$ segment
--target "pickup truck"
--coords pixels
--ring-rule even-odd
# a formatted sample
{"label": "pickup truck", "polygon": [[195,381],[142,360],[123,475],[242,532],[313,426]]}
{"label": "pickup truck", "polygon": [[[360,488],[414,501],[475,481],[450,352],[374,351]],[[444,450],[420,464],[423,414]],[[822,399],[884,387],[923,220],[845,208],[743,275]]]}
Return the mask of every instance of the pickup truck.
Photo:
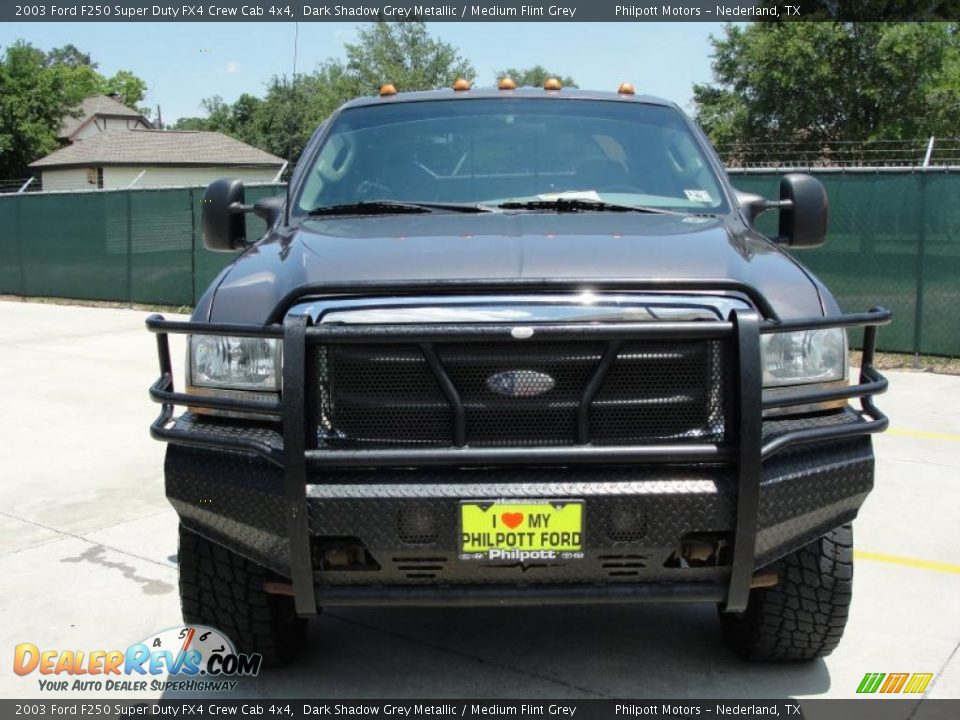
{"label": "pickup truck", "polygon": [[[184,620],[221,629],[245,652],[260,652],[268,664],[289,663],[303,646],[307,618],[331,606],[700,602],[716,604],[725,640],[740,656],[758,660],[807,660],[831,653],[843,634],[851,599],[853,551],[851,524],[874,482],[872,437],[889,423],[872,399],[887,383],[873,366],[877,328],[891,320],[883,308],[844,315],[826,287],[787,250],[819,246],[825,239],[828,209],[825,188],[811,175],[786,174],[775,201],[736,191],[703,131],[672,103],[638,94],[626,83],[613,93],[565,89],[553,79],[542,88],[518,88],[506,78],[490,89],[475,89],[461,79],[451,89],[399,94],[392,86],[344,105],[316,129],[283,194],[247,205],[243,183],[227,177],[207,187],[202,214],[204,244],[211,250],[240,252],[202,295],[188,323],[151,316],[146,323],[158,342],[160,375],[149,392],[162,408],[150,431],[167,445],[165,490],[180,519],[179,574]],[[168,345],[170,333],[188,335],[185,387],[176,390]],[[860,370],[851,380],[847,332],[853,328],[862,351]],[[755,229],[758,214],[778,212],[778,231],[769,238]],[[264,236],[248,241],[245,215],[249,211],[266,220]]]}

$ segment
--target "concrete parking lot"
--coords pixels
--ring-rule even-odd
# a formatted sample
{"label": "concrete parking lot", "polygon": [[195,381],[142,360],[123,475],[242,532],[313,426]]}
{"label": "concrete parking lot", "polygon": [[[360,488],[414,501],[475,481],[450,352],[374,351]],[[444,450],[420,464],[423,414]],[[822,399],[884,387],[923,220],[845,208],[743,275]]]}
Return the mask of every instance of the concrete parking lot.
{"label": "concrete parking lot", "polygon": [[[707,606],[623,606],[502,609],[336,609],[310,623],[310,648],[296,666],[240,683],[238,694],[257,697],[651,697],[851,697],[865,672],[931,672],[927,697],[960,698],[960,522],[960,377],[891,371],[891,390],[880,402],[892,419],[892,431],[877,439],[877,484],[854,527],[858,550],[853,615],[839,650],[824,661],[795,665],[753,665],[739,661],[722,645],[714,609]],[[44,649],[119,649],[181,622],[176,587],[176,517],[164,499],[162,474],[163,446],[149,439],[146,428],[158,409],[147,398],[147,388],[157,374],[155,345],[142,326],[146,312],[0,301],[0,367],[5,385],[0,418],[0,653],[0,697],[41,697],[36,674],[21,678],[10,670],[14,644],[28,641]],[[174,344],[174,359],[183,361],[183,344]]]}

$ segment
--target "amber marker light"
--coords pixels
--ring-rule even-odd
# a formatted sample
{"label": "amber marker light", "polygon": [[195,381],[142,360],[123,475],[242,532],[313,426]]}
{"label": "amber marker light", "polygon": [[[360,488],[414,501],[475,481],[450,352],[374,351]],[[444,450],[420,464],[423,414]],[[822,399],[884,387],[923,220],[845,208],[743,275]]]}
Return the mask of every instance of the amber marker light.
{"label": "amber marker light", "polygon": [[545,80],[543,87],[546,91],[558,91],[562,89],[562,85],[561,81],[557,78],[549,78]]}
{"label": "amber marker light", "polygon": [[624,95],[635,95],[635,88],[633,84],[626,82],[622,82],[618,88],[618,93]]}
{"label": "amber marker light", "polygon": [[452,87],[454,91],[460,92],[465,91],[469,91],[471,88],[471,83],[467,79],[461,78],[457,78],[454,82]]}
{"label": "amber marker light", "polygon": [[512,90],[516,89],[516,82],[511,78],[507,77],[499,78],[497,85],[498,89],[503,90]]}
{"label": "amber marker light", "polygon": [[379,95],[383,97],[388,96],[392,96],[397,94],[397,90],[394,85],[390,83],[386,83],[381,86],[379,91]]}

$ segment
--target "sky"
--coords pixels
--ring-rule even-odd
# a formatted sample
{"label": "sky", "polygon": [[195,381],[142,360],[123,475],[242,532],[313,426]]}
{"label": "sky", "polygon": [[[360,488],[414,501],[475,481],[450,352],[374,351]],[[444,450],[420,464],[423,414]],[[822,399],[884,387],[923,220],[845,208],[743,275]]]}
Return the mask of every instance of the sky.
{"label": "sky", "polygon": [[[121,69],[131,70],[148,84],[147,106],[160,106],[165,124],[184,116],[202,115],[201,99],[218,94],[230,103],[244,92],[262,96],[267,82],[274,74],[290,74],[293,69],[294,23],[170,23],[5,23],[0,26],[0,49],[20,38],[44,50],[71,43],[91,55],[102,73],[108,76]],[[723,32],[720,23],[490,23],[428,23],[430,33],[458,47],[477,69],[479,85],[492,85],[497,70],[509,67],[526,67],[540,63],[556,74],[573,76],[581,88],[614,90],[623,80],[633,82],[639,92],[665,97],[689,110],[693,84],[710,80],[710,35]],[[297,72],[309,71],[328,57],[343,58],[343,44],[356,38],[357,24],[339,23],[298,23]]]}

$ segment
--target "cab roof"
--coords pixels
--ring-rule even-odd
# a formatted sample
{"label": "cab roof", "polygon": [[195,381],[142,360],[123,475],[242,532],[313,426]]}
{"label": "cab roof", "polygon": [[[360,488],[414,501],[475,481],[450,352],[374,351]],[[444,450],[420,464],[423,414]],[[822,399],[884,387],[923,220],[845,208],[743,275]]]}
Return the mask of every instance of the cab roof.
{"label": "cab roof", "polygon": [[599,100],[625,102],[636,102],[678,108],[674,102],[648,95],[633,95],[623,94],[613,91],[597,91],[574,88],[550,91],[535,87],[521,87],[511,90],[501,90],[494,87],[456,91],[450,88],[425,91],[403,92],[385,96],[364,96],[350,101],[343,105],[344,109],[353,107],[392,103],[443,100],[494,99],[514,99],[518,98]]}

